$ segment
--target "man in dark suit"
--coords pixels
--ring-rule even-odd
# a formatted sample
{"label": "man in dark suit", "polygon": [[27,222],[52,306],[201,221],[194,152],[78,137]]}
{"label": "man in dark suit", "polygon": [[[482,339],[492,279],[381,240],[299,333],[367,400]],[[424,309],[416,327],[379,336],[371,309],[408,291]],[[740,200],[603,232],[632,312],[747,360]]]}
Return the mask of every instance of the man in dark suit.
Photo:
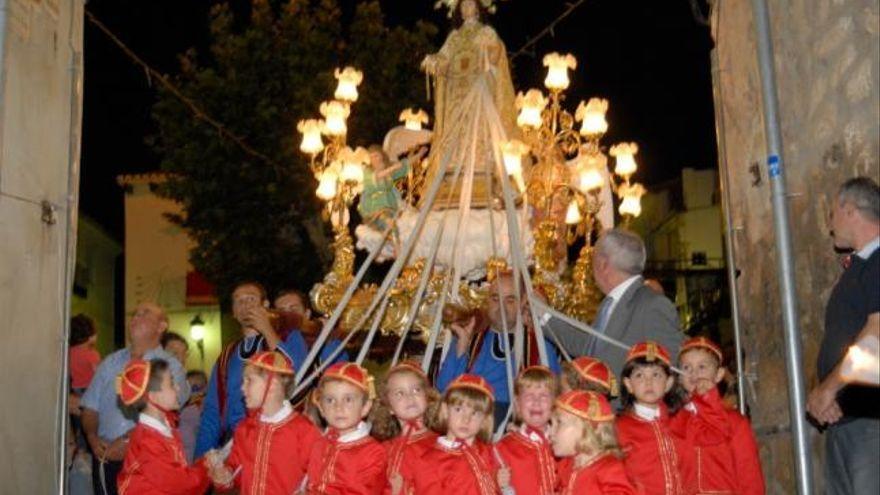
{"label": "man in dark suit", "polygon": [[[592,328],[610,338],[630,346],[642,341],[651,340],[663,345],[672,356],[676,356],[683,337],[675,308],[671,301],[645,284],[642,274],[645,266],[646,252],[642,239],[635,233],[619,228],[605,231],[595,245],[593,253],[593,273],[597,286],[606,296],[600,305],[598,314]],[[584,332],[557,318],[550,318],[545,327],[545,331],[555,336],[572,357],[586,355],[595,357],[605,362],[615,373],[620,374],[625,362],[627,351]]]}

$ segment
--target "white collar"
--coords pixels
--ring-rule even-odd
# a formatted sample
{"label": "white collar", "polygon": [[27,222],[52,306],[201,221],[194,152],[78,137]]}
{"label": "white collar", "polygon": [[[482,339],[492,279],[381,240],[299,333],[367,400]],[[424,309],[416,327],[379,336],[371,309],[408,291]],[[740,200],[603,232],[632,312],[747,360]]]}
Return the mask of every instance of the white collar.
{"label": "white collar", "polygon": [[526,438],[533,442],[538,443],[543,443],[544,439],[538,434],[533,431],[530,431],[527,425],[525,423],[520,426],[519,433]]}
{"label": "white collar", "polygon": [[457,450],[462,447],[465,443],[464,441],[457,439],[452,440],[448,439],[445,435],[442,435],[437,437],[437,443],[443,447],[450,450]]}
{"label": "white collar", "polygon": [[867,260],[880,246],[880,236],[876,237],[855,254],[863,259]]}
{"label": "white collar", "polygon": [[149,415],[144,413],[140,413],[139,416],[138,422],[157,431],[164,436],[168,438],[172,438],[172,433],[171,429],[169,425],[163,421],[155,418]]}
{"label": "white collar", "polygon": [[639,404],[640,403],[634,403],[634,411],[639,418],[649,421],[653,421],[657,419],[661,416],[661,408],[653,408]]}
{"label": "white collar", "polygon": [[619,284],[606,295],[612,298],[615,302],[620,300],[624,294],[629,288],[632,285],[639,279],[641,278],[641,275],[635,275],[625,280]]}
{"label": "white collar", "polygon": [[279,410],[271,416],[267,416],[261,413],[260,416],[260,421],[264,423],[273,424],[279,423],[285,419],[293,413],[293,409],[289,402],[285,400]]}
{"label": "white collar", "polygon": [[362,439],[368,436],[370,432],[371,428],[371,424],[363,421],[361,421],[354,430],[345,434],[339,436],[338,441],[340,443],[348,443],[357,441]]}

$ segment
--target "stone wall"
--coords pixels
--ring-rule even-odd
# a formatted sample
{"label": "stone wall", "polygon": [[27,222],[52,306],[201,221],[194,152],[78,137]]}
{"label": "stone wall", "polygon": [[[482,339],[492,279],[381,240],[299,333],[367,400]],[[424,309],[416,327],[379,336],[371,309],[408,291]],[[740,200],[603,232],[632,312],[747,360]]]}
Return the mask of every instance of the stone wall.
{"label": "stone wall", "polygon": [[[806,384],[813,384],[817,349],[822,337],[824,304],[841,269],[828,234],[828,213],[837,184],[856,175],[878,176],[880,125],[880,82],[879,0],[769,0],[791,222],[795,260],[795,271]],[[758,433],[769,493],[795,493],[782,327],[770,190],[767,172],[760,83],[751,1],[713,1],[712,30],[716,44],[714,73],[720,166],[729,176],[730,209],[733,217],[736,266],[741,270],[738,287],[749,384],[748,397],[754,425]],[[813,429],[814,465],[817,493],[823,492],[821,436]]]}
{"label": "stone wall", "polygon": [[2,374],[0,381],[0,436],[3,452],[0,457],[0,494],[38,494],[59,493],[65,446],[61,441],[61,431],[67,421],[67,411],[60,406],[68,385],[63,374],[65,331],[69,289],[67,273],[76,259],[68,256],[67,247],[75,241],[82,89],[82,48],[83,0],[0,0],[0,331]]}

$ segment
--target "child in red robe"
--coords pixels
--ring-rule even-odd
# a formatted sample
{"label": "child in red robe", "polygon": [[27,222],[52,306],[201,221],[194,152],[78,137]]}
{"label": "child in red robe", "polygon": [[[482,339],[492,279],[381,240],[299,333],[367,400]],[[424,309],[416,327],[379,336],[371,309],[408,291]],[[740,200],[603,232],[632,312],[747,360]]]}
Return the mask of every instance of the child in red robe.
{"label": "child in red robe", "polygon": [[[563,364],[560,379],[561,392],[564,393],[572,390],[593,391],[601,394],[610,402],[619,395],[619,387],[618,382],[614,374],[608,366],[600,360],[589,356],[581,356]],[[560,480],[567,479],[572,469],[573,456],[559,459],[557,466],[557,472]]]}
{"label": "child in red robe", "polygon": [[120,495],[159,494],[190,495],[202,495],[210,485],[205,463],[188,466],[179,432],[174,427],[174,411],[179,407],[177,391],[167,362],[158,358],[150,361],[135,359],[130,362],[119,376],[116,383],[117,393],[122,409],[129,415],[137,415],[138,421],[130,436],[122,470],[118,477],[117,486]]}
{"label": "child in red robe", "polygon": [[550,437],[554,453],[562,459],[571,459],[572,470],[562,482],[561,495],[590,494],[617,495],[633,495],[637,493],[626,474],[614,430],[614,416],[609,403],[604,396],[596,392],[575,390],[564,393],[556,400]]}
{"label": "child in red robe", "polygon": [[332,365],[323,374],[312,398],[328,426],[324,436],[320,438],[312,452],[309,464],[307,494],[312,495],[380,495],[386,487],[386,452],[382,444],[370,436],[370,424],[364,421],[371,409],[375,395],[372,377],[367,370],[356,364],[344,362]]}
{"label": "child in red robe", "polygon": [[517,427],[506,435],[495,445],[503,463],[511,471],[511,485],[517,494],[554,495],[557,485],[557,466],[550,443],[547,438],[554,401],[558,393],[558,378],[549,368],[542,366],[530,366],[522,371],[517,378],[514,387],[514,417]]}
{"label": "child in red robe", "polygon": [[693,481],[690,476],[694,463],[693,450],[684,439],[672,433],[670,425],[670,409],[676,411],[681,393],[675,383],[668,352],[660,345],[654,342],[643,342],[632,346],[621,374],[624,385],[621,400],[624,407],[616,422],[618,439],[625,455],[624,462],[627,474],[637,488],[647,495],[679,495],[692,493]]}
{"label": "child in red robe", "polygon": [[616,377],[609,367],[602,361],[593,357],[581,356],[562,364],[562,372],[560,378],[561,392],[564,393],[573,390],[595,391],[603,395],[610,401],[619,395],[619,387]]}
{"label": "child in red robe", "polygon": [[392,367],[386,374],[380,386],[379,400],[371,412],[372,435],[383,442],[387,455],[386,475],[388,480],[384,493],[395,495],[410,492],[413,486],[404,486],[402,470],[406,467],[402,460],[407,456],[419,457],[423,453],[436,441],[437,435],[427,425],[426,419],[434,414],[439,404],[439,394],[431,385],[427,376],[418,364],[408,361],[404,361]]}
{"label": "child in red robe", "polygon": [[241,386],[249,416],[236,426],[231,451],[225,461],[220,461],[217,451],[211,451],[206,455],[217,468],[212,478],[216,487],[221,490],[239,487],[241,495],[289,495],[301,487],[306,474],[310,451],[320,437],[320,433],[314,424],[305,416],[294,411],[286,397],[294,372],[291,362],[284,354],[276,351],[264,351],[256,354],[246,362]]}
{"label": "child in red robe", "polygon": [[496,495],[509,485],[509,471],[502,470],[497,455],[492,446],[488,444],[493,427],[494,392],[488,382],[478,375],[464,374],[451,381],[444,395],[438,412],[437,427],[443,433],[429,449],[417,459],[408,458],[404,461],[409,467],[405,483],[412,483],[414,495]]}
{"label": "child in red robe", "polygon": [[691,400],[673,420],[674,429],[683,432],[696,449],[696,493],[701,494],[713,494],[764,495],[765,487],[756,440],[748,419],[724,403],[717,387],[724,377],[723,355],[719,346],[705,337],[694,337],[682,345],[679,355],[679,365],[684,373],[680,381],[684,388],[690,395]]}

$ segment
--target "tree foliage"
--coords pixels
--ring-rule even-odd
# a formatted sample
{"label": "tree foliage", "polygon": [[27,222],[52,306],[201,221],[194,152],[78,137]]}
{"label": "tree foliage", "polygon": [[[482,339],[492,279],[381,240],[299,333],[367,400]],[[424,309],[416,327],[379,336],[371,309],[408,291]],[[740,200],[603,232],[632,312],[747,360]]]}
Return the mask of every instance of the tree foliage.
{"label": "tree foliage", "polygon": [[363,145],[381,141],[385,132],[396,124],[401,108],[424,103],[424,82],[417,68],[424,54],[433,52],[437,29],[422,21],[410,27],[388,27],[377,1],[359,2],[353,15],[344,15],[336,0],[286,0],[279,2],[252,0],[249,16],[240,20],[226,3],[211,11],[211,52],[198,55],[193,49],[180,56],[181,68],[175,83],[196,105],[269,160],[254,156],[198,118],[175,96],[163,90],[152,110],[159,129],[153,141],[169,179],[160,191],[182,205],[183,213],[170,219],[184,228],[196,245],[189,255],[193,266],[215,284],[221,296],[226,296],[237,280],[255,279],[274,289],[290,286],[307,289],[322,276],[331,259],[329,230],[321,218],[321,205],[314,195],[316,184],[306,159],[298,150],[299,138],[295,125],[300,119],[318,117],[319,102],[331,98],[336,85],[332,69],[351,64],[364,72],[364,80],[349,122],[349,143]]}

